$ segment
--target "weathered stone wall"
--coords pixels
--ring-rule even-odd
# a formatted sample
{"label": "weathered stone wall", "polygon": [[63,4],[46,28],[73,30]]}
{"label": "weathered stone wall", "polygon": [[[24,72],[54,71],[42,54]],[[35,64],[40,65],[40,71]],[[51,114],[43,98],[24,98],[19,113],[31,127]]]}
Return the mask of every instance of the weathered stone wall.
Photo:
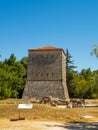
{"label": "weathered stone wall", "polygon": [[45,96],[51,96],[57,98],[64,99],[65,98],[64,89],[61,81],[35,81],[31,82],[33,81],[28,81],[26,85],[26,88],[25,89],[23,98],[28,98],[29,97],[30,98],[35,97],[40,99]]}
{"label": "weathered stone wall", "polygon": [[62,82],[64,89],[65,98],[68,98],[69,96],[69,95],[66,83],[66,57],[64,53],[62,51]]}
{"label": "weathered stone wall", "polygon": [[28,64],[27,80],[23,95],[23,98],[33,98],[31,97],[41,98],[45,96],[50,96],[62,99],[69,98],[68,92],[66,84],[66,62],[65,64],[66,58],[64,52],[60,50],[61,51],[40,51],[36,50],[38,51],[29,51]]}
{"label": "weathered stone wall", "polygon": [[62,51],[62,63],[61,61],[62,67],[62,77],[63,81],[67,82],[66,81],[66,57]]}
{"label": "weathered stone wall", "polygon": [[61,80],[62,78],[62,66],[61,61],[62,63],[62,57],[61,52],[57,51],[42,51],[44,52],[40,51],[35,52],[30,51],[28,64],[28,69],[27,80],[41,80],[39,81],[46,80]]}

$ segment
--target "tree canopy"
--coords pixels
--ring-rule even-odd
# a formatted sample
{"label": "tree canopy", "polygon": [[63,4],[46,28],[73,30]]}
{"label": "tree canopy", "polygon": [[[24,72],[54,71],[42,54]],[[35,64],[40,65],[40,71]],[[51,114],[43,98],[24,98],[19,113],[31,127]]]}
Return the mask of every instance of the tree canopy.
{"label": "tree canopy", "polygon": [[97,70],[93,72],[92,72],[90,68],[86,69],[82,69],[80,73],[79,72],[74,70],[75,68],[76,70],[76,66],[74,64],[74,60],[73,62],[72,57],[67,48],[66,53],[67,53],[66,64],[66,70],[67,78],[66,78],[68,90],[69,92],[70,98],[98,98],[98,85],[97,87],[98,81],[98,70]]}
{"label": "tree canopy", "polygon": [[91,55],[95,54],[95,55],[98,59],[98,44],[94,44],[93,47],[91,54]]}
{"label": "tree canopy", "polygon": [[23,91],[26,80],[27,65],[25,62],[25,66],[23,62],[22,64],[21,61],[16,61],[16,56],[15,58],[14,54],[10,54],[12,55],[7,59],[3,60],[5,61],[1,63],[0,68],[0,99],[9,98],[21,98],[22,96]]}

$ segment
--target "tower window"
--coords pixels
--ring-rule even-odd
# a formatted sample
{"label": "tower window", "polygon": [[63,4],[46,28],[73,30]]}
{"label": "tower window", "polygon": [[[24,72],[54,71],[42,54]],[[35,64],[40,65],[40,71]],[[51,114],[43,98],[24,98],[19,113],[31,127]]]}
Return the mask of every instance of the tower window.
{"label": "tower window", "polygon": [[47,76],[48,78],[48,73],[46,74]]}
{"label": "tower window", "polygon": [[52,75],[53,77],[53,72]]}
{"label": "tower window", "polygon": [[43,58],[43,55],[41,53],[41,58]]}
{"label": "tower window", "polygon": [[51,55],[51,58],[55,57],[53,56],[55,55]]}
{"label": "tower window", "polygon": [[38,76],[38,74],[35,75]]}
{"label": "tower window", "polygon": [[37,58],[40,58],[40,55],[37,55]]}
{"label": "tower window", "polygon": [[42,78],[43,77],[43,73],[41,73]]}

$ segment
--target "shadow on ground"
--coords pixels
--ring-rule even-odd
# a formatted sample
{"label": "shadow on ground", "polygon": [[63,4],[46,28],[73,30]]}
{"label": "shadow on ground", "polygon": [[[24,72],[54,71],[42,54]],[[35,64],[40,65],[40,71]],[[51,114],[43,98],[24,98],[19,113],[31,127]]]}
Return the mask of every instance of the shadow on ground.
{"label": "shadow on ground", "polygon": [[45,126],[52,128],[50,127],[54,128],[58,127],[59,128],[62,130],[98,130],[98,122],[93,122],[91,123],[73,123],[66,125],[47,125]]}

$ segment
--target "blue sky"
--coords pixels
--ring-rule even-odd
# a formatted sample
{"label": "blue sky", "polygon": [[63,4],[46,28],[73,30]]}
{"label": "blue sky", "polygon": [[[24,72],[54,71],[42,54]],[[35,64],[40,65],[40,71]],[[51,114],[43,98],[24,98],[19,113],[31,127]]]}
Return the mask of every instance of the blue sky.
{"label": "blue sky", "polygon": [[18,60],[25,56],[28,56],[28,49],[40,47],[48,45],[64,49],[68,48],[69,52],[72,56],[74,61],[74,65],[77,66],[77,70],[79,71],[82,69],[86,69],[90,67],[92,71],[98,69],[98,60],[95,56],[91,56],[90,54],[92,50],[92,46],[94,43],[98,43],[98,0],[0,0],[0,53],[2,57],[0,59],[3,60],[9,57],[11,53],[14,53]]}

